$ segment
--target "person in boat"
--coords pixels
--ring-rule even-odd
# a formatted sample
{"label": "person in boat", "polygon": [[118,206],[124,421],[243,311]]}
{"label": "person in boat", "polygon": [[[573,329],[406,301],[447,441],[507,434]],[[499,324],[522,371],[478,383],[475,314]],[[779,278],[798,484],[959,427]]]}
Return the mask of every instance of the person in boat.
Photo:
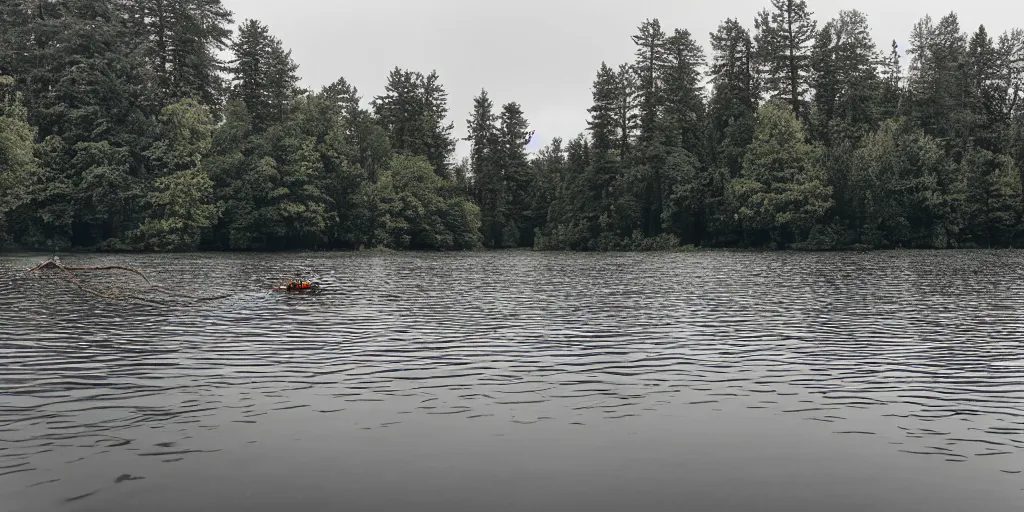
{"label": "person in boat", "polygon": [[289,290],[306,290],[312,288],[312,283],[308,281],[291,281],[286,288]]}

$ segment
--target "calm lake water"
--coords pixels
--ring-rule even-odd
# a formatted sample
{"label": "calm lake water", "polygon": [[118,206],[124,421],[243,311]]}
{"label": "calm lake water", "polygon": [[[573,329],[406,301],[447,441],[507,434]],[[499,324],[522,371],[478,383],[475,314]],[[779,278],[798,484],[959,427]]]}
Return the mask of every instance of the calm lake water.
{"label": "calm lake water", "polygon": [[[206,303],[110,302],[84,293],[65,283],[22,274],[50,255],[5,256],[0,266],[0,511],[570,510],[805,511],[1020,511],[1024,495],[1024,252],[909,252],[858,254],[705,254],[579,255],[510,252],[470,254],[323,254],[135,256],[64,256],[64,263],[79,265],[122,263],[138,267],[168,289],[197,293],[231,291],[232,298]],[[267,291],[279,278],[305,274],[326,285],[320,296],[291,296]],[[129,275],[86,276],[112,285],[137,283]]]}

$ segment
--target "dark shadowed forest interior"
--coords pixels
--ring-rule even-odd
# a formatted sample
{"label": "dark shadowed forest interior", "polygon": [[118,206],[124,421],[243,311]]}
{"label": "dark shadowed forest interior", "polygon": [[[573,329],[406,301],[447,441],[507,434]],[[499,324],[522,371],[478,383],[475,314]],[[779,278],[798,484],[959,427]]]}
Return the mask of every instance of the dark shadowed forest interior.
{"label": "dark shadowed forest interior", "polygon": [[497,106],[482,89],[471,112],[452,114],[468,123],[469,157],[457,160],[443,77],[429,70],[392,69],[383,94],[364,102],[355,85],[342,78],[318,90],[304,90],[287,44],[260,20],[238,20],[216,0],[4,0],[0,6],[0,239],[5,248],[121,250],[444,249],[527,247],[546,250],[649,250],[691,246],[807,249],[1005,247],[1021,244],[1024,158],[1024,30],[991,35],[984,27],[961,27],[955,13],[921,18],[912,28],[904,56],[893,41],[873,41],[866,14],[847,10],[823,24],[812,19],[813,7],[800,0],[773,0],[753,19],[724,19],[704,49],[689,31],[644,19],[621,43],[636,47],[633,62],[607,62],[595,71],[587,132],[526,152],[532,133],[528,114],[515,102]]}

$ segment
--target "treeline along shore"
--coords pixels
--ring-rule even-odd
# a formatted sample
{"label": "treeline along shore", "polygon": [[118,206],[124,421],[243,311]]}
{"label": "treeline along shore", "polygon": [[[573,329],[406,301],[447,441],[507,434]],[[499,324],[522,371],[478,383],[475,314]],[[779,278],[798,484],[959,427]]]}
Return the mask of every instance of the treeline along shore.
{"label": "treeline along shore", "polygon": [[524,247],[546,250],[604,251],[713,247],[800,249],[1014,247],[1024,241],[1024,100],[1024,30],[991,34],[982,26],[965,30],[954,13],[914,23],[904,53],[894,43],[875,46],[866,14],[851,9],[822,24],[803,0],[774,0],[752,20],[724,19],[704,49],[687,29],[663,27],[657,19],[644,20],[622,43],[636,46],[633,62],[603,63],[594,76],[587,131],[529,154],[532,129],[519,103],[495,104],[482,89],[466,118],[470,156],[457,161],[445,87],[437,73],[396,68],[387,76],[384,93],[366,102],[344,77],[315,91],[299,87],[299,70],[286,45],[258,20],[237,20],[218,0],[4,0],[0,14],[0,243],[9,248],[150,251],[339,249],[461,249]]}

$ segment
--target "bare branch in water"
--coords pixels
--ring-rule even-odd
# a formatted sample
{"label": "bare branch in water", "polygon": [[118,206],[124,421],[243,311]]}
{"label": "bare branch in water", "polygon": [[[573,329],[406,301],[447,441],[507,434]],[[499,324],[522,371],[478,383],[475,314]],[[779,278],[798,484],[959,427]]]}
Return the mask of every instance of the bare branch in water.
{"label": "bare branch in water", "polygon": [[109,300],[117,300],[125,297],[154,304],[163,304],[162,302],[127,293],[117,294],[107,294],[82,284],[81,279],[75,272],[98,271],[122,271],[134,274],[141,278],[147,284],[149,289],[168,296],[185,298],[197,301],[210,301],[228,298],[232,294],[226,294],[214,296],[198,296],[166,289],[153,283],[144,273],[135,268],[119,265],[95,266],[66,266],[54,260],[50,259],[33,268],[26,271],[26,273],[35,273],[45,270],[57,270],[69,281],[81,290],[92,295]]}

